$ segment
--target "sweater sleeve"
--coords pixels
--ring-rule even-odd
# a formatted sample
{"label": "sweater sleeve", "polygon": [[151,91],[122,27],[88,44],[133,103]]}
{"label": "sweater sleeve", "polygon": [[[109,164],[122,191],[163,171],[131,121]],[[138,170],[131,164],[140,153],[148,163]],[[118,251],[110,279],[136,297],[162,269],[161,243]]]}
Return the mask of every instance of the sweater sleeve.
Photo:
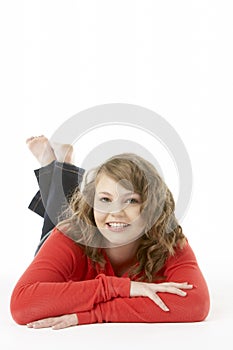
{"label": "sweater sleeve", "polygon": [[168,260],[165,271],[166,282],[187,282],[194,285],[193,289],[187,291],[187,295],[183,297],[167,293],[157,293],[168,307],[170,311],[166,312],[161,309],[150,299],[146,297],[131,297],[118,298],[96,305],[92,311],[77,313],[79,324],[98,322],[138,322],[145,323],[168,322],[192,322],[203,321],[208,315],[210,304],[209,294],[206,282],[199,267],[195,256],[188,242],[185,247],[181,250],[173,257]]}
{"label": "sweater sleeve", "polygon": [[20,324],[26,324],[30,322],[44,318],[93,310],[97,303],[105,302],[117,297],[129,297],[130,287],[130,279],[108,276],[101,274],[88,280],[84,280],[87,273],[87,260],[81,248],[74,242],[56,229],[54,230],[30,265],[17,283],[12,293],[10,306],[13,319]]}

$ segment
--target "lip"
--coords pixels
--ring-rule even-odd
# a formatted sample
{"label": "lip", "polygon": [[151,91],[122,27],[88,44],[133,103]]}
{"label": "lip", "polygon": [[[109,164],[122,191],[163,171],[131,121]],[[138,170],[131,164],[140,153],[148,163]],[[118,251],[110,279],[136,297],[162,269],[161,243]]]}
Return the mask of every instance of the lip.
{"label": "lip", "polygon": [[129,228],[130,225],[128,223],[127,226],[123,227],[111,227],[107,222],[105,225],[105,229],[106,228],[111,231],[114,232],[122,232]]}

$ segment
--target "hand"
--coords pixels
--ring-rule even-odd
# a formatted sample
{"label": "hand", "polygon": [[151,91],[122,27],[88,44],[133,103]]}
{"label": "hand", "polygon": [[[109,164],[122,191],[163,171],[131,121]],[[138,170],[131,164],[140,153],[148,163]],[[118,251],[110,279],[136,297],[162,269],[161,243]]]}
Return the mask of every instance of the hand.
{"label": "hand", "polygon": [[156,293],[159,292],[163,292],[175,294],[181,296],[185,296],[187,293],[180,289],[191,289],[194,287],[186,282],[182,283],[169,282],[163,283],[151,283],[139,282],[131,281],[130,293],[130,297],[134,297],[141,296],[148,297],[163,310],[165,311],[169,311],[168,307],[167,307],[161,299]]}
{"label": "hand", "polygon": [[43,319],[29,323],[28,325],[27,323],[28,328],[40,329],[41,328],[47,328],[51,327],[52,329],[57,330],[70,327],[70,326],[74,326],[78,324],[78,318],[76,314],[69,314],[67,315],[60,316],[58,317],[54,317]]}

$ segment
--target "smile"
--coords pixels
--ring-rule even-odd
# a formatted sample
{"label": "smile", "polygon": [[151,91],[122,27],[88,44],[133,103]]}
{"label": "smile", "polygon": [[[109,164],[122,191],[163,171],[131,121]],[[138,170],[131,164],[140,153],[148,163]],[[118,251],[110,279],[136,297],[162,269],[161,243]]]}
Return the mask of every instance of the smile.
{"label": "smile", "polygon": [[110,223],[106,223],[107,228],[111,230],[112,231],[113,231],[117,232],[122,231],[128,227],[129,226],[130,226],[129,224],[117,222],[108,222]]}

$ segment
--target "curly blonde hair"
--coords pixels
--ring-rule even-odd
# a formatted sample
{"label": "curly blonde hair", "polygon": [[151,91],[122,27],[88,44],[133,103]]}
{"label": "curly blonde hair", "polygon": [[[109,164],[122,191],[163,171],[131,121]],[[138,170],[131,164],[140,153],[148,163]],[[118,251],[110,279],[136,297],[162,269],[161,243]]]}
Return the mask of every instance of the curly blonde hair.
{"label": "curly blonde hair", "polygon": [[137,252],[137,258],[138,264],[131,267],[128,273],[132,280],[151,282],[163,278],[162,270],[168,257],[175,254],[176,248],[181,248],[185,245],[186,240],[181,227],[178,223],[174,214],[175,206],[174,200],[172,194],[154,166],[149,162],[136,154],[130,153],[124,153],[112,157],[96,168],[85,173],[81,189],[77,187],[69,202],[69,207],[63,214],[63,220],[59,223],[58,228],[75,241],[84,249],[85,253],[91,260],[94,266],[97,264],[103,268],[106,262],[103,254],[104,238],[98,230],[95,221],[93,208],[94,204],[95,188],[101,175],[105,174],[118,182],[121,181],[126,188],[130,185],[133,186],[134,192],[140,194],[142,199],[141,213],[146,220],[146,227],[140,239],[140,243]]}

